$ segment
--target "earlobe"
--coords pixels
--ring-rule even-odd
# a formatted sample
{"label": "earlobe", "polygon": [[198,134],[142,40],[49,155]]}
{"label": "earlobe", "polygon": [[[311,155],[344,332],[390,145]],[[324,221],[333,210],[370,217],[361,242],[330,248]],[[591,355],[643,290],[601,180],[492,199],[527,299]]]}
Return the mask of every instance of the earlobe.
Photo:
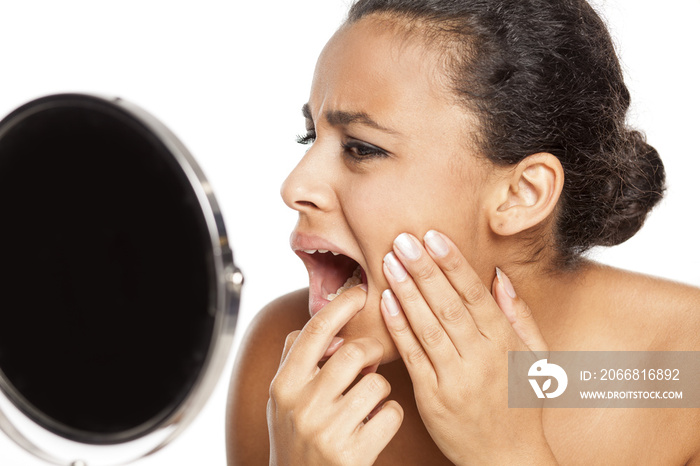
{"label": "earlobe", "polygon": [[503,236],[510,236],[538,225],[554,212],[563,187],[564,179],[564,173],[560,162],[554,155],[547,153],[539,153],[528,156],[514,167],[510,167],[505,177],[498,183],[494,192],[494,208],[489,210],[489,224],[494,233]]}

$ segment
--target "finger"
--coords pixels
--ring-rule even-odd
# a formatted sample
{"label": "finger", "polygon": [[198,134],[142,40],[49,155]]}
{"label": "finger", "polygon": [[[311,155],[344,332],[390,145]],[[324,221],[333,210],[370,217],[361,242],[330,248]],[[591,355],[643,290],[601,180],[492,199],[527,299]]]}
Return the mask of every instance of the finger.
{"label": "finger", "polygon": [[327,400],[335,400],[341,396],[354,381],[363,369],[377,364],[381,361],[384,350],[383,345],[375,338],[366,337],[353,340],[343,345],[325,364],[313,381],[310,390],[317,393],[321,397]]}
{"label": "finger", "polygon": [[367,294],[365,285],[360,285],[347,290],[322,309],[308,321],[295,340],[285,361],[294,369],[295,375],[307,378],[312,377],[318,370],[317,365],[331,343],[333,338],[348,321],[364,307]]}
{"label": "finger", "polygon": [[518,298],[511,282],[504,272],[497,268],[497,276],[493,282],[494,296],[496,302],[512,326],[518,336],[528,347],[532,351],[538,352],[541,351],[545,352],[548,351],[548,346],[534,318],[530,308],[522,299]]}
{"label": "finger", "polygon": [[281,356],[280,365],[284,362],[290,350],[298,336],[301,330],[297,330],[288,334],[285,340],[284,348]]}
{"label": "finger", "polygon": [[414,331],[402,310],[400,304],[391,290],[387,289],[382,294],[380,306],[385,323],[414,384],[421,383],[435,383],[437,373],[424,347],[415,335]]}
{"label": "finger", "polygon": [[[398,301],[405,317],[419,343],[425,351],[432,364],[433,372],[437,373],[438,378],[451,375],[450,369],[458,362],[460,355],[454,343],[441,324],[410,276],[406,276],[403,280],[398,281],[391,269],[395,269],[401,265],[393,252],[385,255],[384,273],[393,291],[393,295]],[[457,329],[453,329],[453,338],[459,338]],[[467,331],[463,331],[462,339],[469,336]],[[417,349],[408,351],[416,353]]]}
{"label": "finger", "polygon": [[466,306],[476,325],[481,333],[488,336],[499,334],[503,331],[503,327],[509,324],[496,304],[488,289],[460,251],[448,237],[441,233],[431,230],[424,237],[426,248],[431,256],[440,267],[451,284],[457,291]]}
{"label": "finger", "polygon": [[374,416],[360,428],[359,435],[361,444],[371,446],[370,451],[382,450],[388,444],[398,431],[404,419],[404,412],[401,406],[395,400],[390,400],[385,402]]}
{"label": "finger", "polygon": [[466,350],[464,346],[476,336],[478,329],[456,289],[419,241],[410,234],[404,233],[396,238],[394,245],[397,255],[410,274],[425,300],[452,341],[458,349]]}
{"label": "finger", "polygon": [[388,381],[382,375],[375,373],[363,376],[358,383],[342,398],[342,408],[339,416],[344,425],[350,426],[353,430],[359,426],[371,415],[381,402],[387,398],[391,391],[391,387]]}

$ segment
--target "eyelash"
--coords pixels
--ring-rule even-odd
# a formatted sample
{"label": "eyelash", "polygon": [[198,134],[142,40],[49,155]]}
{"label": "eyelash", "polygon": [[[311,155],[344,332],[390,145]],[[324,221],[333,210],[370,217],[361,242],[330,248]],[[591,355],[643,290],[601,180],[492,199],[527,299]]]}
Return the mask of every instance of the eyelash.
{"label": "eyelash", "polygon": [[[345,154],[347,154],[354,162],[361,162],[375,157],[382,158],[388,156],[387,152],[380,148],[371,144],[355,140],[350,140],[352,141],[342,143],[341,146]],[[316,132],[310,129],[305,135],[297,135],[296,142],[303,145],[308,145],[313,143],[316,138]]]}
{"label": "eyelash", "polygon": [[312,144],[315,140],[316,136],[315,131],[311,130],[307,130],[309,131],[304,135],[297,135],[296,137],[296,141],[298,144],[307,145]]}
{"label": "eyelash", "polygon": [[368,143],[353,140],[351,141],[342,143],[342,147],[345,153],[349,155],[354,161],[362,161],[373,158],[382,158],[388,155],[385,151],[378,147]]}

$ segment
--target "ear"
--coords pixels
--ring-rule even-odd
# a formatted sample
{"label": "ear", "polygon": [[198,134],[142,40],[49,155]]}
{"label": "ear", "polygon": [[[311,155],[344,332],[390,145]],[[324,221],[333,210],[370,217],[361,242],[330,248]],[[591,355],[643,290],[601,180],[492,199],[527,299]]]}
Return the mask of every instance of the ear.
{"label": "ear", "polygon": [[528,156],[514,167],[508,167],[505,171],[504,176],[495,184],[488,211],[490,229],[497,234],[503,236],[513,235],[537,225],[550,216],[555,209],[564,184],[564,171],[558,158],[548,153],[539,153]]}

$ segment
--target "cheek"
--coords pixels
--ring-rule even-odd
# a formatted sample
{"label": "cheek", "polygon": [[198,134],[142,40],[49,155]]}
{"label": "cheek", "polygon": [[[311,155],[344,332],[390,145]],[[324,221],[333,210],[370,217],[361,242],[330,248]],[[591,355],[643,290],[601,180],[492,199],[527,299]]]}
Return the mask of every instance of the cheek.
{"label": "cheek", "polygon": [[388,247],[386,253],[390,250],[393,239],[399,234],[410,229],[421,222],[425,215],[426,200],[425,186],[419,186],[393,174],[393,176],[381,176],[367,177],[361,183],[350,183],[343,203],[346,218],[350,226],[356,234],[358,241],[363,242],[368,246],[375,246]]}
{"label": "cheek", "polygon": [[355,183],[348,183],[343,202],[346,219],[360,243],[364,245],[368,254],[371,249],[385,248],[381,256],[390,251],[393,240],[401,233],[408,232],[420,237],[430,229],[455,233],[475,223],[478,212],[478,203],[474,187],[452,171],[446,174],[446,167],[435,166],[394,172],[364,178]]}
{"label": "cheek", "polygon": [[345,218],[360,247],[369,267],[367,271],[370,282],[379,288],[379,293],[389,286],[383,276],[382,265],[383,257],[392,250],[393,240],[401,233],[409,230],[417,223],[421,216],[419,211],[411,208],[415,201],[416,192],[410,190],[402,191],[398,185],[399,181],[389,176],[380,177],[367,177],[356,183],[347,183],[348,189],[344,194],[343,207]]}

